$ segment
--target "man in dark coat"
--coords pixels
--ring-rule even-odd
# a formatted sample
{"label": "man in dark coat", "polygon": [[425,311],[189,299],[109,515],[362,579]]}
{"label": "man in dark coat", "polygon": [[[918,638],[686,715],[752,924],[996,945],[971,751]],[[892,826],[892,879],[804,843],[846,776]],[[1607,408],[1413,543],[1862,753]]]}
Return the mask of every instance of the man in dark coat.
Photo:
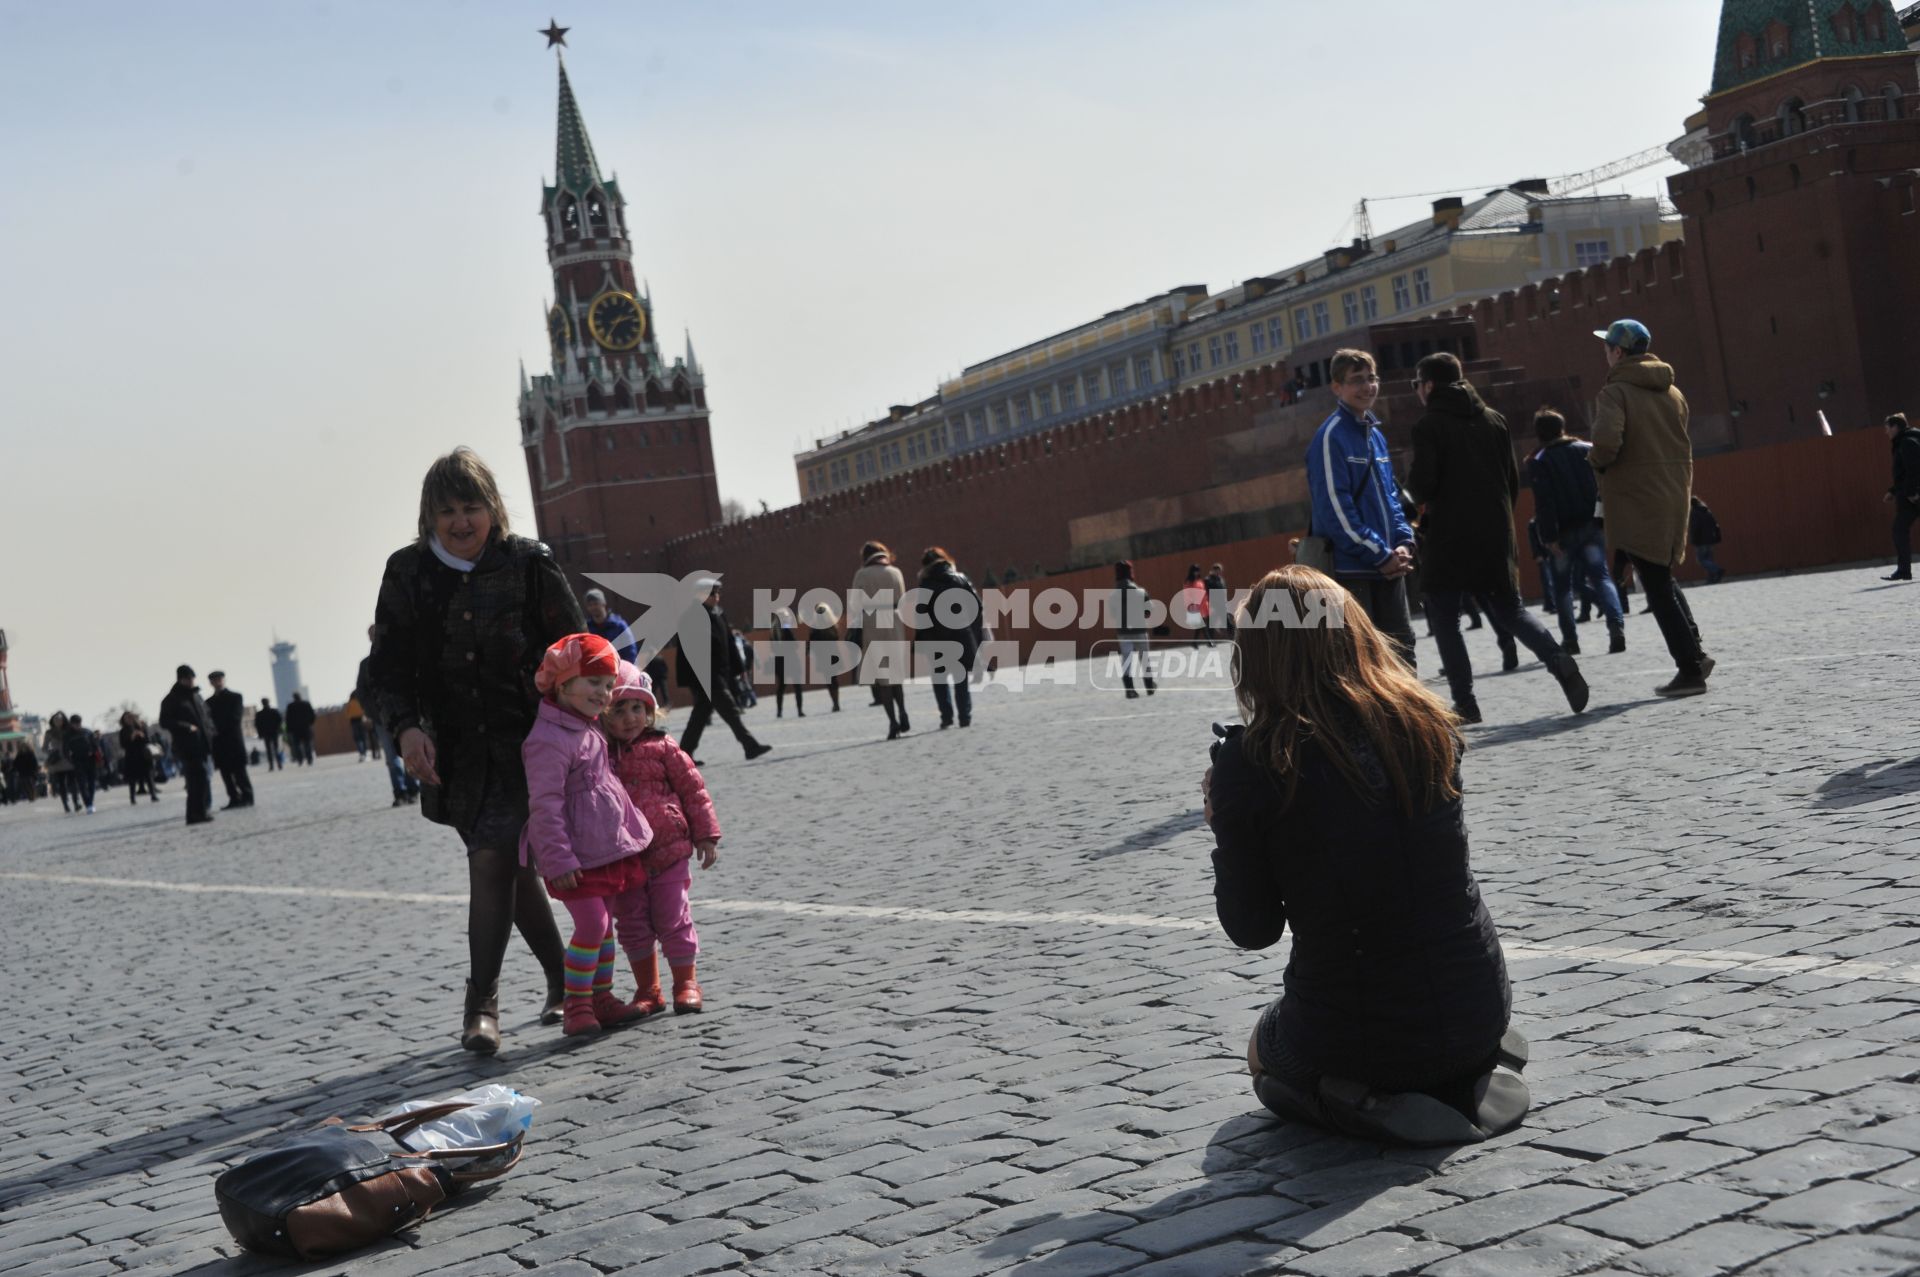
{"label": "man in dark coat", "polygon": [[304,763],[310,766],[314,763],[313,733],[317,715],[310,702],[306,700],[296,691],[292,696],[285,714],[285,724],[295,764]]}
{"label": "man in dark coat", "polygon": [[1882,579],[1892,581],[1912,580],[1911,553],[1911,528],[1920,516],[1920,428],[1910,427],[1904,413],[1893,413],[1886,418],[1884,424],[1892,446],[1893,482],[1882,500],[1894,506],[1892,537],[1897,560],[1895,571]]}
{"label": "man in dark coat", "polygon": [[720,605],[720,586],[717,580],[710,585],[703,604],[708,625],[707,679],[703,681],[682,644],[677,647],[677,677],[680,684],[690,689],[695,701],[678,744],[691,757],[708,723],[716,713],[730,729],[750,761],[774,748],[759,742],[743,724],[729,688],[732,679],[743,672],[743,664],[732,641],[732,632]]}
{"label": "man in dark coat", "polygon": [[212,750],[214,762],[220,772],[229,800],[221,810],[254,806],[254,793],[248,774],[248,763],[243,724],[245,700],[237,691],[226,688],[224,671],[212,671],[208,676],[215,693],[205,702],[214,727]]}
{"label": "man in dark coat", "polygon": [[284,769],[280,748],[280,739],[284,721],[280,712],[272,706],[269,699],[263,697],[261,704],[254,717],[255,729],[262,742],[264,752],[269,770]]}
{"label": "man in dark coat", "polygon": [[1425,505],[1422,574],[1429,622],[1452,689],[1455,712],[1467,722],[1480,722],[1471,666],[1458,625],[1464,599],[1470,596],[1511,635],[1541,659],[1560,684],[1572,711],[1582,711],[1589,693],[1576,663],[1520,602],[1512,509],[1520,487],[1513,444],[1504,419],[1479,399],[1456,356],[1443,352],[1423,358],[1416,368],[1416,389],[1427,411],[1412,429],[1413,460],[1407,483],[1414,498]]}
{"label": "man in dark coat", "polygon": [[1588,460],[1592,445],[1567,433],[1564,415],[1545,407],[1535,413],[1534,426],[1541,447],[1528,462],[1529,483],[1534,495],[1538,536],[1552,555],[1554,579],[1552,604],[1560,617],[1563,649],[1572,654],[1579,654],[1573,597],[1583,582],[1599,602],[1610,634],[1609,653],[1626,651],[1623,606],[1607,567],[1605,532],[1596,513],[1599,500],[1598,478]]}
{"label": "man in dark coat", "polygon": [[176,685],[164,696],[159,713],[159,724],[170,733],[187,787],[186,824],[210,823],[214,817],[207,811],[212,798],[208,771],[214,728],[207,707],[195,684],[195,671],[185,664],[178,667]]}

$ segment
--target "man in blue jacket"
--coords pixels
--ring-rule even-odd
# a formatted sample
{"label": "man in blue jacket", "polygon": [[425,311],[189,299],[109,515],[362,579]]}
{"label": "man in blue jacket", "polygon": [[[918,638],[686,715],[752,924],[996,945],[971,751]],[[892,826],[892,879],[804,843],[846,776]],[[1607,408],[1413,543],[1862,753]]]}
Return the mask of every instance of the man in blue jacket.
{"label": "man in blue jacket", "polygon": [[1337,350],[1329,365],[1337,408],[1315,433],[1307,452],[1307,473],[1312,505],[1312,531],[1331,542],[1335,576],[1377,626],[1392,638],[1410,669],[1415,664],[1414,639],[1404,579],[1413,567],[1414,534],[1398,500],[1399,487],[1385,441],[1371,410],[1379,395],[1380,381],[1373,357],[1365,351]]}

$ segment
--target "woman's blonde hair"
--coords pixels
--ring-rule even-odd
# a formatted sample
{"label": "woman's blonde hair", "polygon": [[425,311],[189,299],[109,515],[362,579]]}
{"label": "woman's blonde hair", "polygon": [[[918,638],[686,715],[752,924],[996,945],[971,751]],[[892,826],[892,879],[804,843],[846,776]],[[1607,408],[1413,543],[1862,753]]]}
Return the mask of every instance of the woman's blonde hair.
{"label": "woman's blonde hair", "polygon": [[491,470],[472,449],[462,446],[436,460],[430,467],[423,481],[418,530],[420,542],[425,545],[432,536],[436,512],[442,507],[464,502],[475,502],[488,508],[491,525],[490,539],[504,539],[510,531],[506,508]]}
{"label": "woman's blonde hair", "polygon": [[[1270,571],[1249,593],[1234,637],[1233,670],[1237,698],[1247,723],[1243,746],[1249,757],[1276,772],[1290,803],[1298,780],[1302,750],[1311,740],[1357,790],[1373,786],[1357,746],[1364,740],[1370,747],[1401,811],[1410,817],[1460,795],[1455,773],[1463,746],[1448,708],[1401,662],[1391,643],[1341,585],[1323,573],[1297,564]],[[1268,600],[1277,591],[1289,597]]]}

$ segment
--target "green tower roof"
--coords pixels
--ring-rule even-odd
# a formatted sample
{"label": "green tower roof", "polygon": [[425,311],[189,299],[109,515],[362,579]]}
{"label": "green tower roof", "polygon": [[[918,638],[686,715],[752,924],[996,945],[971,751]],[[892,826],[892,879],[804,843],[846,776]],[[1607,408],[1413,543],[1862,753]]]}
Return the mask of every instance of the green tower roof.
{"label": "green tower roof", "polygon": [[[1908,48],[1891,0],[1723,0],[1710,96],[1818,59],[1904,51]],[[1774,37],[1785,35],[1785,52],[1776,52]]]}
{"label": "green tower roof", "polygon": [[557,188],[581,194],[602,183],[601,175],[562,60],[559,64],[559,88],[555,178]]}

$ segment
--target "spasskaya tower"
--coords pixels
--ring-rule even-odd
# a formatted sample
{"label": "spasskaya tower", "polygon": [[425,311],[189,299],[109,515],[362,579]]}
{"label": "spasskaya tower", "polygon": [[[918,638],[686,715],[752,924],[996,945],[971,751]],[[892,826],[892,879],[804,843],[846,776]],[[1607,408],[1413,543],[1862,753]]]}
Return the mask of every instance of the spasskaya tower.
{"label": "spasskaya tower", "polygon": [[[666,541],[721,522],[704,379],[687,336],[684,354],[668,363],[660,352],[651,293],[634,275],[628,207],[616,177],[602,176],[562,60],[558,68],[557,144],[553,184],[544,186],[541,208],[554,287],[544,320],[551,354],[551,372],[529,377],[522,368],[518,415],[539,533],[569,572],[661,570]],[[551,44],[562,43],[554,28],[547,33]]]}

